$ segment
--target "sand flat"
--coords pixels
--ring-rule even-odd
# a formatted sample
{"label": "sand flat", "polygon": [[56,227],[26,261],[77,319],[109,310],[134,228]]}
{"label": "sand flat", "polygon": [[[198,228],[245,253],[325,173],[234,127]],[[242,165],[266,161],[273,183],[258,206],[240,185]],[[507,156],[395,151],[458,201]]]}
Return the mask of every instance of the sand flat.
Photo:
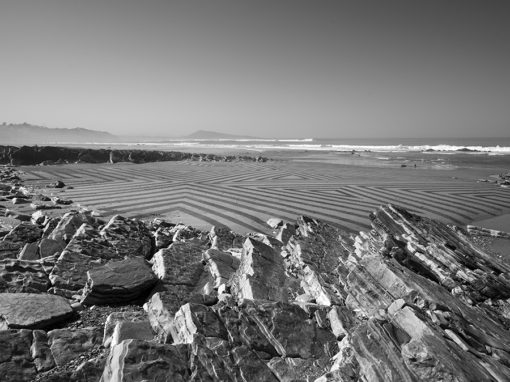
{"label": "sand flat", "polygon": [[124,163],[110,164],[74,164],[54,166],[27,166],[22,168],[26,173],[26,183],[42,185],[60,179],[75,188],[65,191],[63,196],[83,205],[98,209],[108,216],[117,213],[130,217],[147,218],[158,216],[204,228],[220,224],[227,225],[238,232],[267,231],[265,220],[276,215],[291,221],[302,214],[319,218],[349,230],[358,231],[369,227],[368,214],[378,205],[390,202],[399,204],[415,212],[450,223],[464,225],[482,216],[496,216],[510,211],[510,192],[492,184],[477,183],[476,179],[483,174],[483,170],[470,170],[440,171],[428,168],[357,166],[317,161],[276,160],[264,163],[244,162],[164,162],[141,164]]}

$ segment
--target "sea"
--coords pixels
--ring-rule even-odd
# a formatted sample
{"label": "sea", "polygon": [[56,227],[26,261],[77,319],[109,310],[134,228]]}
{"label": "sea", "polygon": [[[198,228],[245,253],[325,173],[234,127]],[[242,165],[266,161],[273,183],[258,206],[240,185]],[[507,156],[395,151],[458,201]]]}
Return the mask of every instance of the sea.
{"label": "sea", "polygon": [[[254,138],[238,139],[184,139],[144,140],[128,142],[122,144],[132,146],[147,146],[153,148],[158,147],[162,149],[176,149],[183,147],[197,149],[217,149],[259,151],[271,151],[286,150],[344,152],[372,152],[403,153],[410,152],[479,153],[491,155],[510,155],[510,137],[506,138],[393,138],[375,139],[303,138],[275,139]],[[112,143],[112,146],[119,146],[119,143]]]}

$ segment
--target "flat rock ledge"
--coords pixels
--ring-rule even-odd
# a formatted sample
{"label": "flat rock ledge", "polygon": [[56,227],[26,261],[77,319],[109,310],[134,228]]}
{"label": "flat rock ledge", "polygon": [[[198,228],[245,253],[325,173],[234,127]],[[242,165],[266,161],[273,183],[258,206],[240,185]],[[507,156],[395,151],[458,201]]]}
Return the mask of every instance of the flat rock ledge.
{"label": "flat rock ledge", "polygon": [[74,312],[68,300],[60,296],[44,293],[45,294],[23,293],[0,293],[0,318],[3,322],[4,328],[15,329],[25,328],[38,329],[49,327],[65,320]]}
{"label": "flat rock ledge", "polygon": [[[355,234],[303,215],[294,222],[269,219],[272,235],[253,233],[239,236],[227,227],[213,227],[207,232],[156,218],[151,224],[117,215],[106,221],[92,211],[78,208],[49,217],[37,210],[34,216],[12,215],[0,229],[0,381],[64,382],[117,381],[273,381],[278,382],[383,381],[510,381],[510,265],[505,259],[478,248],[472,235],[487,234],[482,229],[473,232],[416,215],[394,205],[382,205],[370,215],[372,230]],[[14,170],[0,171],[2,193],[30,202],[35,196],[25,188]]]}
{"label": "flat rock ledge", "polygon": [[156,276],[152,271],[151,267],[143,258],[129,258],[119,261],[112,261],[100,267],[91,270],[87,272],[88,280],[84,290],[82,303],[87,305],[125,303],[138,299],[146,292],[154,286],[158,280]]}

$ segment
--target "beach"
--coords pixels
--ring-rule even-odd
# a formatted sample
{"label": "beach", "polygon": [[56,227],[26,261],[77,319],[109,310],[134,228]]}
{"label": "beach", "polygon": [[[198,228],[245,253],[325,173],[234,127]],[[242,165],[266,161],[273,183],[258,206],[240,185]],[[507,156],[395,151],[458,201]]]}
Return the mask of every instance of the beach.
{"label": "beach", "polygon": [[[105,217],[116,214],[148,220],[158,217],[208,230],[212,225],[225,225],[238,232],[267,231],[266,219],[276,216],[292,222],[299,215],[315,217],[352,232],[366,229],[370,226],[369,213],[380,204],[395,203],[417,213],[449,223],[461,226],[502,215],[499,228],[510,232],[510,190],[491,183],[477,181],[508,171],[510,156],[464,153],[399,152],[395,153],[315,151],[305,150],[268,150],[259,152],[250,151],[252,156],[263,155],[270,159],[266,162],[222,162],[188,161],[135,164],[131,163],[99,164],[69,164],[54,166],[21,166],[27,184],[41,186],[57,179],[74,188],[63,191],[66,197],[82,205],[99,210]],[[212,148],[208,151],[218,154],[247,153],[235,149]]]}

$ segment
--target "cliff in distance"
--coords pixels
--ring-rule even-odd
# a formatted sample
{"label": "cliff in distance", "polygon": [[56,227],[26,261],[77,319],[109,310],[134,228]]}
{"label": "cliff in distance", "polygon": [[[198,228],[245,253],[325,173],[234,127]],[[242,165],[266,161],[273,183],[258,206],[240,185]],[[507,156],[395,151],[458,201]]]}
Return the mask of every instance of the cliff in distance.
{"label": "cliff in distance", "polygon": [[119,138],[106,132],[99,131],[82,128],[74,128],[70,129],[62,128],[50,128],[42,126],[32,125],[27,123],[17,124],[0,124],[0,141],[4,144],[34,144],[65,143],[113,142]]}

